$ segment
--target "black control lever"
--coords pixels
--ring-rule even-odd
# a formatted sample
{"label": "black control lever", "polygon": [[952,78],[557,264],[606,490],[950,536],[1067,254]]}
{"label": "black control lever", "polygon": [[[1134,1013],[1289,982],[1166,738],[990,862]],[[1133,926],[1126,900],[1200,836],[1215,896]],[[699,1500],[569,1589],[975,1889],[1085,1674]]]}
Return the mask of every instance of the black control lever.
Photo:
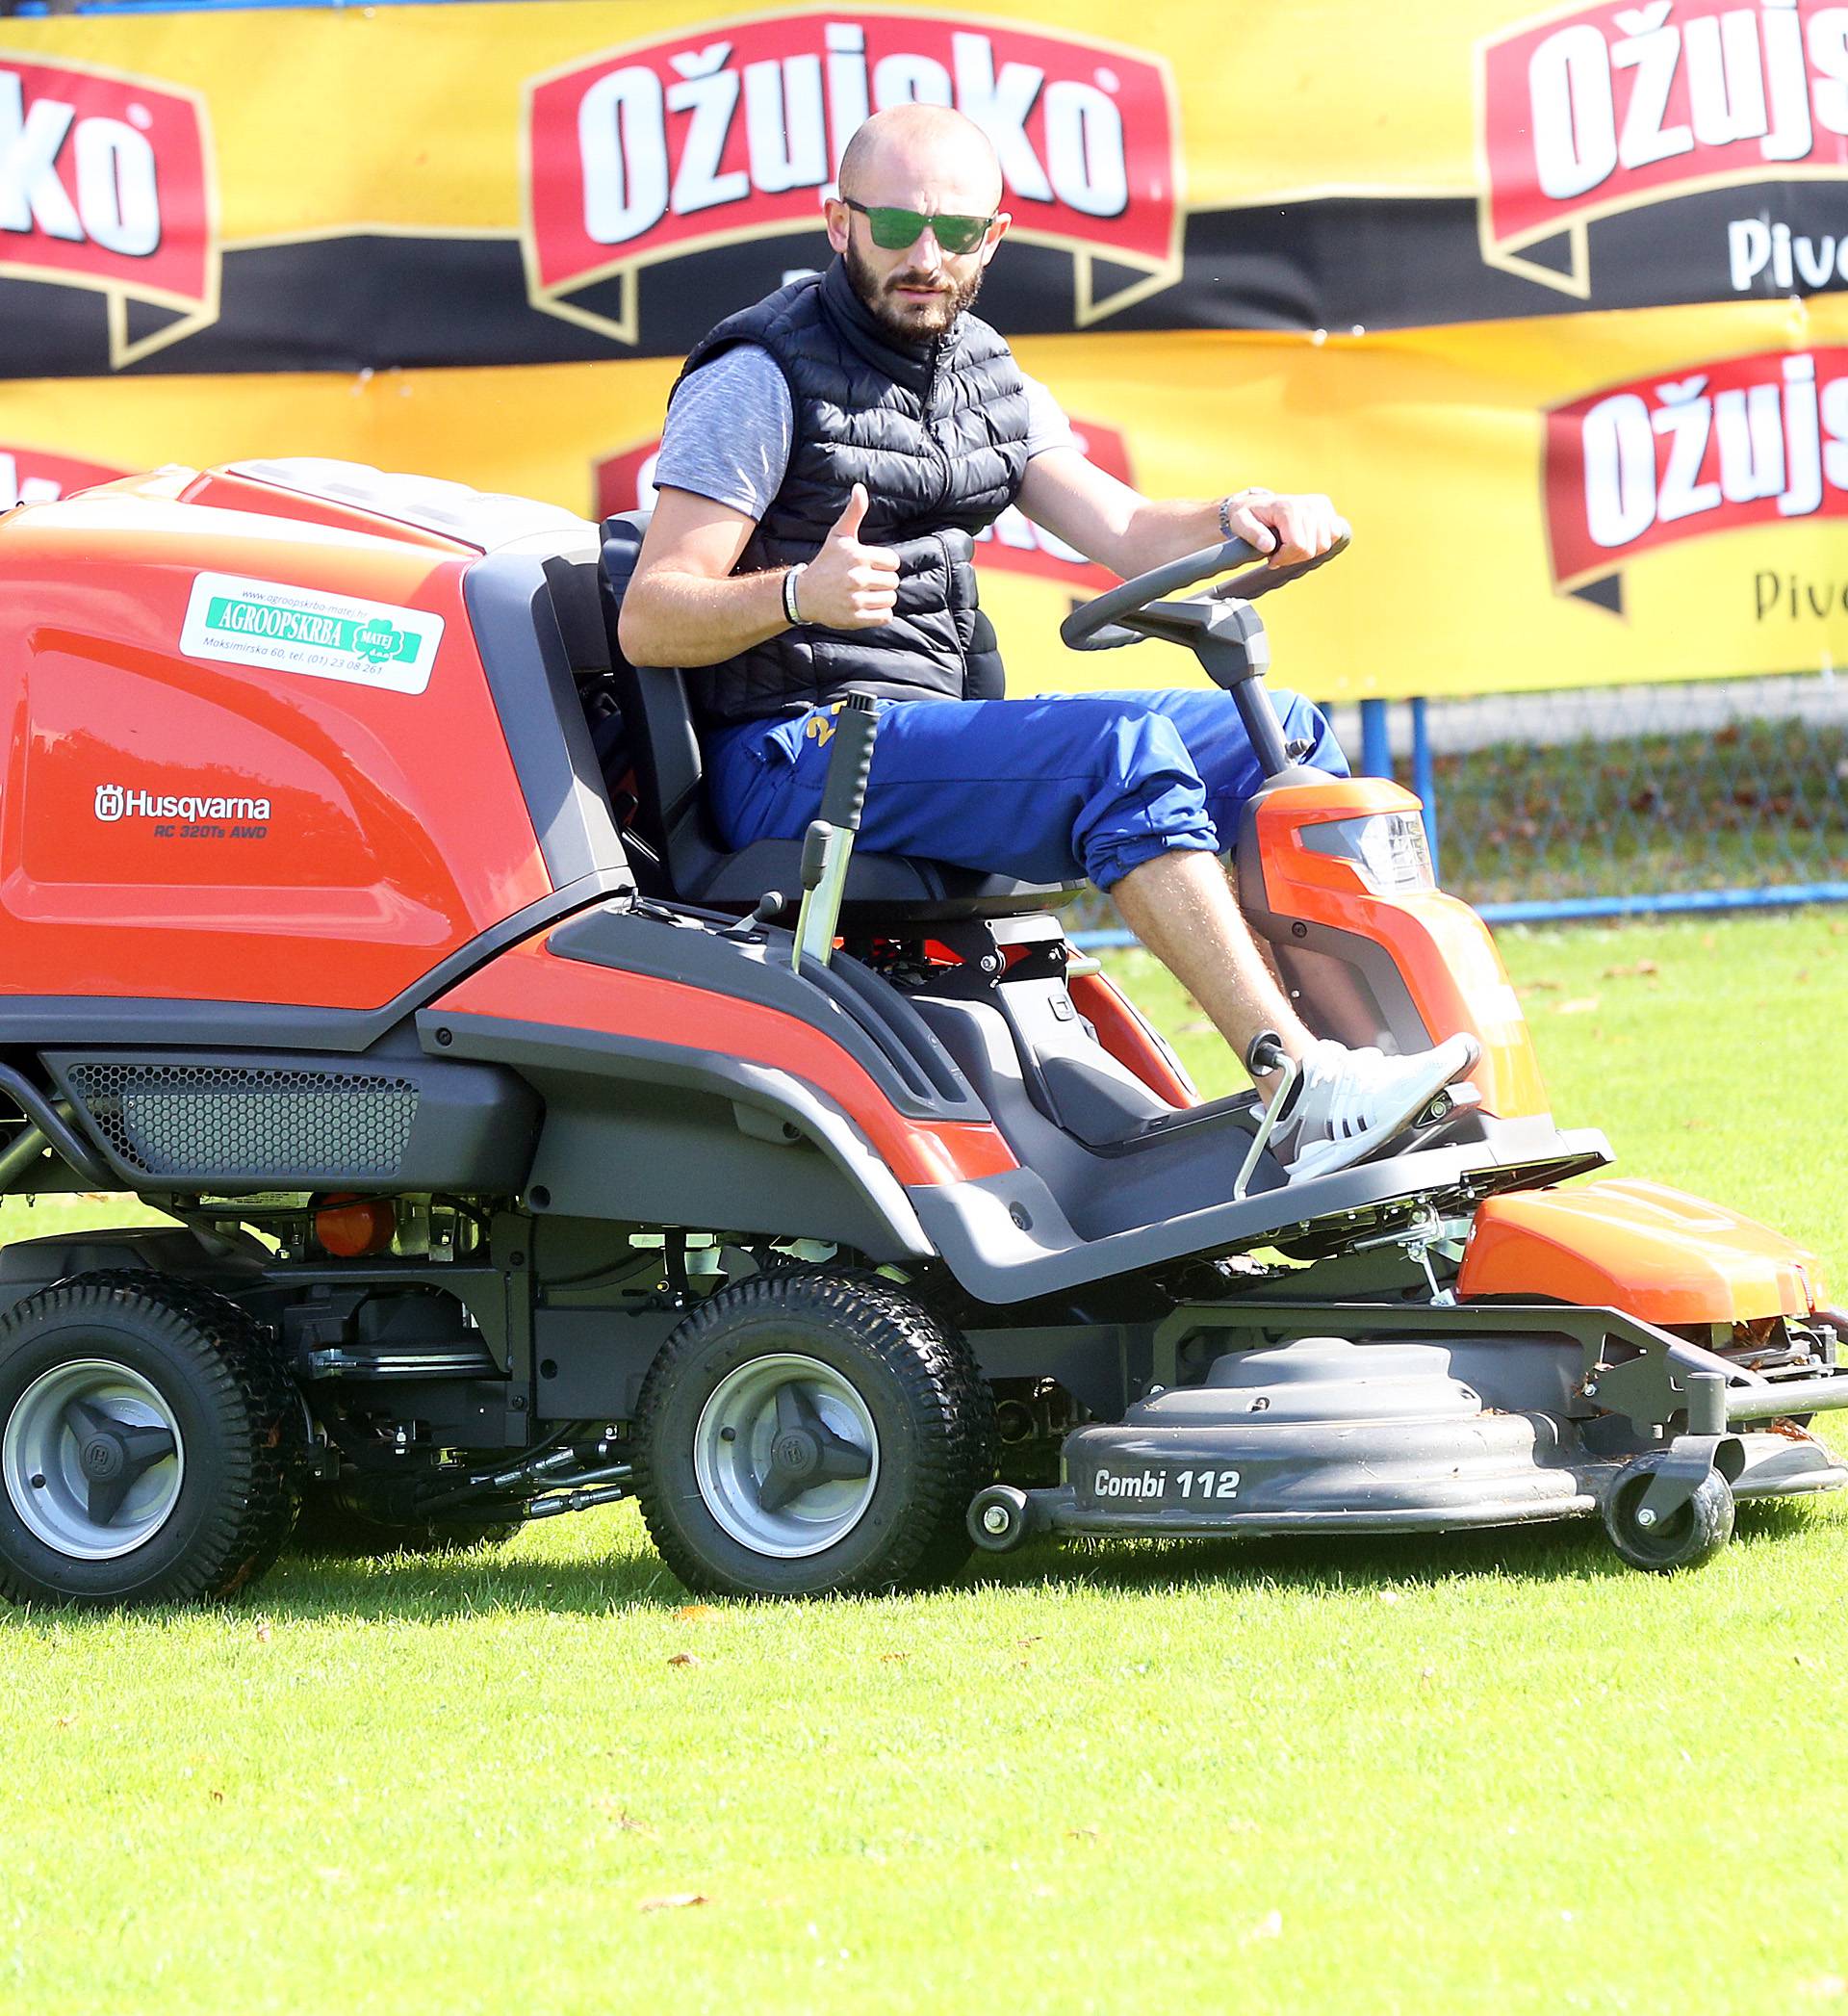
{"label": "black control lever", "polygon": [[747,939],[754,932],[774,921],[783,909],[785,900],[781,892],[770,890],[761,894],[751,914],[729,927],[719,935],[732,939]]}
{"label": "black control lever", "polygon": [[863,810],[878,722],[877,703],[869,696],[851,692],[834,715],[833,744],[819,814],[808,827],[802,860],[803,892],[791,962],[799,973],[805,954],[824,965],[830,964],[847,872]]}

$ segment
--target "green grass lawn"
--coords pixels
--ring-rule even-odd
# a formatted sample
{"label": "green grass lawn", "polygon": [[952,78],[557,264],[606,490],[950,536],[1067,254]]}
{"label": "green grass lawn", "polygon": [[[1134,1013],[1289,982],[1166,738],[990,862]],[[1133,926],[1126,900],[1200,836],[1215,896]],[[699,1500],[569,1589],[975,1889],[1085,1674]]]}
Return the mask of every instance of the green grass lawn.
{"label": "green grass lawn", "polygon": [[[1589,1524],[1437,1540],[1035,1549],[928,1599],[688,1606],[625,1508],[531,1528],[508,1545],[440,1564],[287,1563],[241,1608],[124,1617],[0,1616],[0,2009],[27,2011],[481,2010],[1258,2011],[1793,2010],[1848,2008],[1848,1896],[1835,1709],[1848,1704],[1848,1516],[1831,1502],[1742,1516],[1739,1539],[1700,1574],[1656,1581],[1623,1569]],[[1848,1286],[1848,1141],[1840,1070],[1848,918],[1800,917],[1506,936],[1562,1119],[1605,1126],[1627,1171],[1680,1182],[1780,1224],[1817,1247]],[[1228,1082],[1190,1006],[1133,963],[1133,986],[1179,1034],[1205,1090]],[[52,1222],[8,1206],[14,1236]]]}

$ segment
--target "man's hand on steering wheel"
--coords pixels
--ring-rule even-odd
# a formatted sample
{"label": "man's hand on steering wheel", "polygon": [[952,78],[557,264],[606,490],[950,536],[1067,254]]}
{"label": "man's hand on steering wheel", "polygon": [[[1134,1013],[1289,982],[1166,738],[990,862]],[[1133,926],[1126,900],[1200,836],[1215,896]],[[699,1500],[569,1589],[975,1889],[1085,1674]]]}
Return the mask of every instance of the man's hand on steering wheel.
{"label": "man's hand on steering wheel", "polygon": [[1329,498],[1320,494],[1282,496],[1262,488],[1250,488],[1226,498],[1224,519],[1233,533],[1258,549],[1273,566],[1289,566],[1321,556],[1351,533],[1348,522],[1337,513]]}

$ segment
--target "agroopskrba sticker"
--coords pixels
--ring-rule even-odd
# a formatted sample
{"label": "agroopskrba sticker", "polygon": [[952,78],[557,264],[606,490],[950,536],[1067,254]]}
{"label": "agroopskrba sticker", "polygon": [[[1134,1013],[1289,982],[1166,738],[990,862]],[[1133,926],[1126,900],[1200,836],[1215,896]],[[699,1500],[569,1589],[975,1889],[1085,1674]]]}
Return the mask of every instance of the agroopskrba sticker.
{"label": "agroopskrba sticker", "polygon": [[405,694],[421,694],[426,688],[445,625],[440,615],[395,606],[332,596],[295,586],[213,573],[196,576],[182,629],[181,650],[190,657],[338,681]]}
{"label": "agroopskrba sticker", "polygon": [[[1848,517],[1848,346],[1764,352],[1691,365],[1683,370],[1600,389],[1545,414],[1544,485],[1553,586],[1620,609],[1620,570],[1637,556],[1679,541],[1746,528]],[[1811,580],[1793,572],[1763,568],[1753,579],[1755,620],[1848,617],[1848,568],[1840,580]]]}
{"label": "agroopskrba sticker", "polygon": [[[640,267],[717,246],[820,227],[819,205],[850,135],[872,112],[911,101],[955,105],[990,135],[1002,162],[1006,206],[1019,237],[1069,250],[1074,260],[1074,321],[1082,327],[1174,283],[1181,275],[1181,177],[1178,125],[1171,76],[1161,58],[1040,29],[955,14],[844,11],[727,20],[588,57],[527,83],[524,125],[526,205],[523,231],[530,299],[543,310],[631,344],[640,338],[636,277]],[[591,307],[570,297],[615,277],[621,281],[616,308]],[[1100,279],[1098,262],[1141,272],[1126,284]]]}
{"label": "agroopskrba sticker", "polygon": [[[48,63],[0,51],[0,275],[100,292],[104,299],[112,366],[118,369],[216,321],[219,302],[219,251],[216,235],[212,159],[204,99],[197,93],[161,81],[64,60]],[[173,319],[131,333],[129,302],[171,311]]]}
{"label": "agroopskrba sticker", "polygon": [[[1848,8],[1823,0],[1642,0],[1642,4],[1595,6],[1526,23],[1478,44],[1479,237],[1485,261],[1583,299],[1593,293],[1588,225],[1598,219],[1699,190],[1848,176]],[[1755,206],[1730,222],[1713,269],[1733,294],[1769,282],[1778,292],[1812,291],[1848,282],[1848,205],[1842,229],[1810,235],[1796,232]],[[1540,248],[1556,240],[1563,258],[1541,256]]]}

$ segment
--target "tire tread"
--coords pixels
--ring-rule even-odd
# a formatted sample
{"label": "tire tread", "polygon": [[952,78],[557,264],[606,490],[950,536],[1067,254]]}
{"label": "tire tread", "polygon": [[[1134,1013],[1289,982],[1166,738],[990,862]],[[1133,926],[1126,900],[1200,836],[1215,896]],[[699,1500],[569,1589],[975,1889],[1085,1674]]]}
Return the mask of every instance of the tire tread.
{"label": "tire tread", "polygon": [[[208,1406],[235,1427],[226,1440],[224,1486],[202,1523],[194,1544],[147,1590],[129,1596],[71,1592],[61,1599],[83,1606],[223,1600],[253,1583],[274,1564],[295,1524],[305,1442],[300,1399],[269,1331],[236,1303],[200,1284],[144,1270],[124,1269],[75,1276],[24,1299],[0,1318],[0,1352],[24,1323],[40,1314],[90,1315],[104,1322],[134,1305],[169,1321],[167,1346],[192,1361]],[[47,1600],[46,1590],[0,1557],[0,1596],[18,1604]]]}
{"label": "tire tread", "polygon": [[995,1425],[994,1400],[962,1340],[897,1284],[868,1270],[775,1269],[738,1281],[707,1298],[667,1339],[646,1376],[637,1409],[636,1493],[649,1533],[667,1566],[689,1590],[701,1593],[738,1593],[738,1584],[710,1567],[668,1514],[654,1464],[657,1424],[667,1395],[720,1327],[738,1317],[797,1311],[858,1335],[881,1355],[897,1378],[914,1420],[923,1423],[912,1515],[898,1524],[880,1552],[829,1589],[839,1593],[933,1587],[957,1571],[973,1552],[963,1522],[968,1501],[994,1471]]}

